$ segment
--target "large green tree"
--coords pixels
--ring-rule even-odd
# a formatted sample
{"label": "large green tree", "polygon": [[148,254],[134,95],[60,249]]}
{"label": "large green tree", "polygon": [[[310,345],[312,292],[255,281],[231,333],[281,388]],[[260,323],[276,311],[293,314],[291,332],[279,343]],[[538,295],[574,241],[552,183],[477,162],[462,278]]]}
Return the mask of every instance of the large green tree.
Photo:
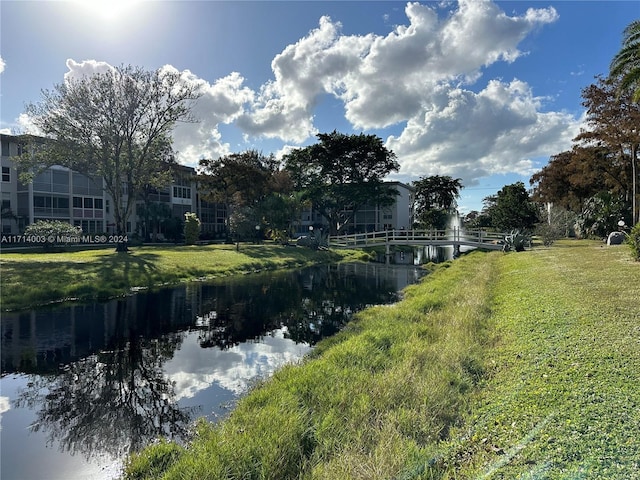
{"label": "large green tree", "polygon": [[496,195],[484,198],[485,208],[484,212],[489,216],[492,226],[501,231],[520,230],[531,231],[539,220],[538,208],[531,200],[523,182],[518,182],[503,187]]}
{"label": "large green tree", "polygon": [[460,179],[454,179],[449,176],[434,176],[423,177],[411,183],[415,191],[414,195],[413,208],[415,219],[415,223],[440,229],[445,228],[448,217],[457,207],[456,201],[460,194],[460,190],[463,186]]}
{"label": "large green tree", "polygon": [[117,234],[125,234],[127,221],[137,200],[144,188],[166,186],[171,180],[171,165],[174,161],[171,134],[176,123],[180,121],[193,121],[191,110],[200,93],[197,87],[183,81],[179,72],[169,69],[146,71],[139,67],[123,66],[111,68],[107,72],[67,79],[52,90],[43,90],[41,102],[27,105],[26,112],[45,137],[45,141],[30,142],[24,153],[16,159],[24,180],[32,179],[37,172],[52,165],[62,165],[104,181],[104,188],[111,197]]}
{"label": "large green tree", "polygon": [[232,223],[236,226],[245,223],[253,228],[257,225],[261,228],[271,223],[267,206],[276,202],[266,202],[270,197],[275,196],[286,195],[291,190],[291,183],[287,173],[280,168],[280,164],[273,155],[266,156],[256,150],[249,150],[244,152],[230,154],[215,160],[205,159],[200,160],[199,167],[198,184],[204,199],[210,201],[224,204],[228,211],[226,228],[228,235],[233,230],[239,232],[238,228],[232,228]]}
{"label": "large green tree", "polygon": [[380,138],[374,135],[356,134],[348,135],[334,131],[317,135],[318,142],[310,146],[294,150],[284,157],[285,167],[290,173],[294,183],[294,188],[303,193],[303,200],[310,201],[314,209],[322,214],[329,223],[331,235],[338,233],[353,220],[354,215],[365,205],[374,203],[380,206],[388,206],[394,202],[397,191],[384,183],[384,178],[390,173],[399,169],[395,154],[386,148]]}
{"label": "large green tree", "polygon": [[628,25],[624,30],[621,50],[616,55],[613,59],[610,66],[610,77],[621,77],[621,82],[619,86],[619,91],[626,91],[631,93],[633,101],[640,102],[640,20],[635,20]]}

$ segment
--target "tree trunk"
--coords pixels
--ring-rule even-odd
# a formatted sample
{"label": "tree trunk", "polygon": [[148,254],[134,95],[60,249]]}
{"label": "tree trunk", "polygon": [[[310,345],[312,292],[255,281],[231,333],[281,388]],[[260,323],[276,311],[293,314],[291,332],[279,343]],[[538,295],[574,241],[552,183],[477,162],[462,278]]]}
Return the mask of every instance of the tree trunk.
{"label": "tree trunk", "polygon": [[640,222],[640,215],[638,215],[637,200],[637,161],[638,145],[634,144],[631,149],[632,161],[632,221],[633,225],[632,226]]}

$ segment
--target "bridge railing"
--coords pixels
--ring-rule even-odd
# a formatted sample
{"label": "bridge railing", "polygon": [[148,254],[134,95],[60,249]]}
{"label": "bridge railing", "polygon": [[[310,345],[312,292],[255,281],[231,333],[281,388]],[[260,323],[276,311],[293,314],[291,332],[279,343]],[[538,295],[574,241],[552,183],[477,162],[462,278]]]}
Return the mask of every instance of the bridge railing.
{"label": "bridge railing", "polygon": [[395,244],[420,244],[447,245],[464,244],[481,246],[486,245],[499,245],[503,241],[505,234],[496,232],[488,232],[484,230],[465,230],[458,228],[442,230],[390,230],[334,236],[329,237],[329,245],[338,248],[360,247]]}

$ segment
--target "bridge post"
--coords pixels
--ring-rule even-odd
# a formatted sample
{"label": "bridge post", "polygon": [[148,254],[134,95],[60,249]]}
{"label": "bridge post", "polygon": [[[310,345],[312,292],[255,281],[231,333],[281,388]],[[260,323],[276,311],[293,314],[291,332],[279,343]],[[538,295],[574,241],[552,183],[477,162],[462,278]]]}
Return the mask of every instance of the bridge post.
{"label": "bridge post", "polygon": [[388,264],[390,263],[390,251],[389,234],[388,230],[386,231],[385,232],[385,263]]}

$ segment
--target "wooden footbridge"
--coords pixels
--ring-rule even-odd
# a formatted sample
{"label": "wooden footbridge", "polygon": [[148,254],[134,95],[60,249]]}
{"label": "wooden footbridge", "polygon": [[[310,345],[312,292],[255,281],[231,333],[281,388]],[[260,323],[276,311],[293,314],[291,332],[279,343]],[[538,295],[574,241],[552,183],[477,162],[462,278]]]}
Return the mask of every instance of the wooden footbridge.
{"label": "wooden footbridge", "polygon": [[390,246],[394,245],[417,246],[453,246],[458,251],[461,246],[490,250],[502,250],[506,234],[479,230],[463,230],[459,228],[443,230],[389,230],[374,232],[333,236],[329,237],[329,248],[365,248],[379,246],[385,246],[387,255],[390,251]]}

